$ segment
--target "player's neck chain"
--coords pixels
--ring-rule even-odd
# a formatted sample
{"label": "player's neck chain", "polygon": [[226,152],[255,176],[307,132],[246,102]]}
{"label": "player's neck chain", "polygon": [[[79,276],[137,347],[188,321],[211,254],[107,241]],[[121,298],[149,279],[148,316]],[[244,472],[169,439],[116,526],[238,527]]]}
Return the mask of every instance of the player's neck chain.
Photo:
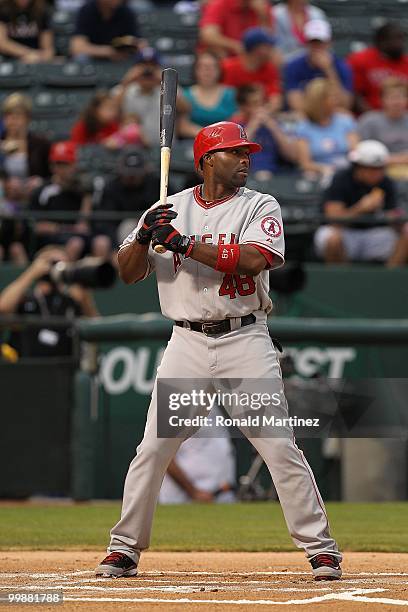
{"label": "player's neck chain", "polygon": [[211,208],[223,203],[235,197],[239,190],[238,188],[230,195],[223,198],[211,201],[207,201],[202,197],[201,193],[202,185],[197,185],[193,190],[195,200],[201,207],[206,208]]}

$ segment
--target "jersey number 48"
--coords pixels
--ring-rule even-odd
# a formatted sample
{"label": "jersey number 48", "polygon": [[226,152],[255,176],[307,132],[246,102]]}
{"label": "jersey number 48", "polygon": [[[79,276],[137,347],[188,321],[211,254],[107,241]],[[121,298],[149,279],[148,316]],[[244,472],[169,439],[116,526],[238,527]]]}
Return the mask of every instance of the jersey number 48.
{"label": "jersey number 48", "polygon": [[238,293],[239,296],[247,296],[255,293],[255,284],[253,277],[245,275],[238,275],[228,273],[230,274],[225,274],[224,278],[219,290],[219,296],[224,296],[229,295],[230,299],[235,299]]}

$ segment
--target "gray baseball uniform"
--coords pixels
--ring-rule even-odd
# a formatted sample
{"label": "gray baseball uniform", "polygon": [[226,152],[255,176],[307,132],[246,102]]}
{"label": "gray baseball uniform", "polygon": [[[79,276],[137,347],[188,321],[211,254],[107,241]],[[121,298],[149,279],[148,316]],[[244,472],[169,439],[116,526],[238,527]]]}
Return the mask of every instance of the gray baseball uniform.
{"label": "gray baseball uniform", "polygon": [[[149,546],[152,520],[162,481],[168,465],[182,442],[182,438],[157,438],[157,379],[188,378],[241,379],[244,388],[246,379],[281,379],[279,362],[266,325],[266,317],[273,307],[269,294],[269,272],[265,270],[255,277],[220,272],[176,253],[157,254],[149,247],[148,265],[144,278],[155,270],[157,276],[161,309],[166,317],[180,321],[205,321],[231,319],[231,331],[215,336],[208,336],[185,327],[175,327],[158,370],[148,414],[144,437],[130,466],[125,483],[121,518],[111,531],[111,541],[107,552],[122,551],[137,563],[141,551]],[[178,215],[173,224],[178,231],[205,243],[235,243],[253,245],[264,254],[270,268],[281,266],[284,259],[284,240],[280,206],[274,197],[241,187],[231,197],[209,203],[202,199],[200,186],[168,197]],[[295,444],[293,433],[288,426],[287,436],[272,438],[248,437],[267,465],[277,491],[289,531],[296,545],[304,549],[308,559],[324,551],[341,559],[336,543],[330,535],[325,508],[310,468],[303,454]],[[252,313],[256,316],[256,323],[242,327],[240,317]],[[121,246],[131,244],[144,218]]]}

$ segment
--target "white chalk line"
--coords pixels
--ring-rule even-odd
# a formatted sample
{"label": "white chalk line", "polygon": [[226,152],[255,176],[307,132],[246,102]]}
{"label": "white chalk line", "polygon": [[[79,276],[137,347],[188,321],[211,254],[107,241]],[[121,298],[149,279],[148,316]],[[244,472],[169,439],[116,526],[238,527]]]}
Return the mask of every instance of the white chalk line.
{"label": "white chalk line", "polygon": [[[310,575],[310,571],[282,571],[236,572],[231,571],[227,572],[188,571],[155,570],[153,571],[142,571],[138,574],[137,578],[143,579],[145,575],[154,577],[167,575],[172,576],[176,575],[187,576],[277,576],[299,576]],[[64,579],[70,576],[75,576],[88,574],[95,575],[93,570],[58,573],[32,573],[26,572],[10,573],[0,572],[0,579],[9,578],[17,578],[26,577],[34,579],[47,578],[53,578]],[[345,571],[342,576],[399,576],[403,577],[408,576],[408,572],[355,572]]]}
{"label": "white chalk line", "polygon": [[346,601],[370,603],[387,603],[393,605],[408,605],[408,601],[398,600],[394,600],[386,598],[375,598],[367,597],[366,594],[382,593],[385,589],[356,589],[350,592],[332,593],[299,600],[295,599],[284,601],[241,599],[237,600],[203,599],[191,599],[187,598],[173,599],[145,598],[122,598],[104,597],[100,598],[86,597],[75,597],[69,596],[64,598],[65,601],[92,602],[145,603],[185,604],[193,604],[244,605],[304,605],[324,602],[325,601]]}
{"label": "white chalk line", "polygon": [[[116,587],[101,586],[71,585],[62,584],[54,585],[19,586],[18,590],[26,591],[43,590],[70,591],[105,592],[109,591],[118,592],[147,592],[151,591],[167,593],[168,592],[192,593],[199,592],[241,592],[244,590],[254,592],[266,591],[281,592],[307,592],[314,593],[324,591],[332,591],[333,589],[329,587],[312,588],[284,587],[273,587],[269,586],[261,587],[257,586],[247,590],[242,583],[238,585],[230,585],[221,586],[207,585],[200,583],[201,584],[179,585],[152,586]],[[0,590],[10,590],[10,586],[1,585]],[[353,587],[347,590],[354,590]]]}
{"label": "white chalk line", "polygon": [[[18,587],[25,590],[44,588],[55,590],[85,591],[90,592],[111,591],[128,593],[152,591],[176,594],[181,593],[188,594],[197,593],[227,591],[241,591],[252,584],[264,584],[268,581],[252,580],[243,582],[237,581],[225,581],[225,587],[219,582],[206,580],[204,584],[190,583],[186,585],[157,585],[161,582],[171,582],[160,576],[166,575],[201,576],[297,576],[310,575],[310,572],[279,571],[269,572],[211,572],[153,571],[144,573],[154,578],[145,578],[146,581],[157,582],[155,586],[113,587],[88,585],[96,582],[111,582],[111,579],[87,578],[76,580],[71,579],[80,575],[93,574],[91,570],[62,573],[19,573],[13,574],[1,573],[0,577],[7,578],[13,577],[20,578],[25,576],[37,580],[41,578],[50,580],[53,584],[45,584]],[[340,592],[336,591],[299,600],[278,601],[264,600],[227,600],[213,599],[209,600],[184,598],[176,599],[162,599],[154,597],[105,597],[74,595],[63,597],[67,601],[90,602],[100,603],[105,602],[158,603],[205,603],[229,605],[302,605],[332,600],[341,600],[354,602],[386,604],[390,605],[407,606],[408,601],[381,597],[367,597],[368,594],[383,593],[390,588],[362,589],[349,588]],[[275,592],[289,592],[316,593],[316,589],[289,587],[274,588],[269,581],[269,588],[251,588],[252,592],[270,591]],[[406,572],[358,572],[345,575],[376,577],[403,577],[408,576]],[[356,579],[342,580],[341,584],[352,584]],[[319,593],[330,588],[315,585]],[[56,580],[69,581],[62,584],[55,585]],[[10,585],[0,585],[0,589],[10,589]],[[396,584],[408,584],[406,581],[401,582],[392,581]],[[143,580],[143,574],[139,574],[138,580]],[[360,582],[369,582],[369,579],[361,579]],[[217,591],[207,587],[217,586]],[[236,589],[233,585],[238,584],[240,588]]]}

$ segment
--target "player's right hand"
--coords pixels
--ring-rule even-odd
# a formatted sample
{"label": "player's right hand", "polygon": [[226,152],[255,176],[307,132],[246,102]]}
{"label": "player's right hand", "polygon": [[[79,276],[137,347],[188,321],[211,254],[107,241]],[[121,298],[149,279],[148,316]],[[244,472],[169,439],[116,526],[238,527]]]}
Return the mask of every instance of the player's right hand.
{"label": "player's right hand", "polygon": [[147,244],[150,242],[154,230],[161,225],[166,224],[170,224],[172,220],[177,217],[177,212],[170,210],[174,204],[164,204],[166,205],[161,205],[149,211],[146,215],[142,226],[136,236],[136,240],[141,244]]}

